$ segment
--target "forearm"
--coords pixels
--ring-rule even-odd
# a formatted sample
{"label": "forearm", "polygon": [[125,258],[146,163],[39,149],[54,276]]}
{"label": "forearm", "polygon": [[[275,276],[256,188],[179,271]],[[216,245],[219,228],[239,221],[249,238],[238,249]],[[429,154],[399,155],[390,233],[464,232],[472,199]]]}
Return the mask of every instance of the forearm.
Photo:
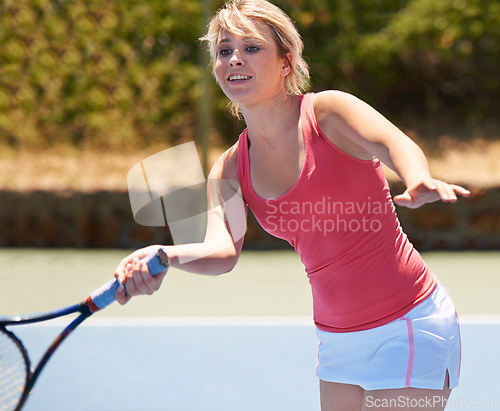
{"label": "forearm", "polygon": [[238,259],[239,254],[236,249],[236,245],[212,241],[210,242],[198,243],[179,245],[167,246],[163,247],[170,259],[172,266],[181,270],[198,274],[213,275],[217,275],[229,272],[233,269]]}
{"label": "forearm", "polygon": [[431,175],[429,168],[428,162],[425,155],[418,145],[406,137],[396,137],[386,148],[386,158],[381,160],[396,173],[407,187],[412,187],[430,179]]}
{"label": "forearm", "polygon": [[436,201],[453,202],[457,201],[457,195],[465,197],[469,196],[470,192],[462,187],[452,184],[447,183],[438,179],[434,179],[431,175],[426,157],[420,148],[412,141],[406,137],[394,143],[388,145],[387,150],[393,170],[400,176],[407,188],[405,192],[394,197],[394,202],[399,205],[411,208],[416,208],[428,203]]}
{"label": "forearm", "polygon": [[152,245],[135,251],[120,261],[115,274],[121,278],[125,274],[127,266],[133,263],[134,259],[141,260],[155,252],[161,247],[165,251],[169,258],[171,266],[186,271],[198,274],[213,275],[217,275],[229,272],[233,269],[239,257],[239,253],[236,249],[237,246],[241,248],[240,244],[232,246],[226,243],[216,242],[208,242],[177,245]]}

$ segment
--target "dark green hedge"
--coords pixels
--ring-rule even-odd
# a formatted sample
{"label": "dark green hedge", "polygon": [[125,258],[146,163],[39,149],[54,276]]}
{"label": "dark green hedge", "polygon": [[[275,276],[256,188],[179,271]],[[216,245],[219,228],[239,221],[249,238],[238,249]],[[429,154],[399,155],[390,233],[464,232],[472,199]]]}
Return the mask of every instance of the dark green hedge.
{"label": "dark green hedge", "polygon": [[138,139],[166,139],[172,143],[181,133],[191,133],[196,120],[193,108],[200,94],[199,80],[200,70],[197,64],[197,40],[201,24],[198,2],[182,0],[139,1],[133,0],[30,0],[1,1],[0,16],[0,127],[1,139],[18,146],[49,145],[65,141],[78,145],[117,148],[137,143]]}
{"label": "dark green hedge", "polygon": [[[199,63],[200,45],[197,39],[204,31],[201,0],[4,0],[0,4],[0,143],[22,148],[43,148],[63,142],[78,146],[105,149],[123,149],[156,142],[171,144],[196,138],[200,95],[204,92],[201,82],[203,68]],[[500,49],[500,3],[496,0],[276,0],[277,4],[291,14],[303,36],[313,75],[313,90],[332,88],[350,91],[369,101],[400,125],[415,128],[421,132],[451,133],[462,137],[492,137],[498,132],[498,117]],[[212,107],[215,115],[214,128],[227,144],[242,125],[225,113],[226,98],[216,91]],[[213,1],[212,10],[222,3]]]}

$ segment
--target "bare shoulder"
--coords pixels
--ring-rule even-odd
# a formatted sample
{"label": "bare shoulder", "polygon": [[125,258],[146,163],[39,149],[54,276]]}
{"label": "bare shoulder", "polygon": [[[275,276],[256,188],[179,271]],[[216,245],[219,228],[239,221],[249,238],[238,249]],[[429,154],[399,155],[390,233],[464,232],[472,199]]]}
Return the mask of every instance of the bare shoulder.
{"label": "bare shoulder", "polygon": [[368,160],[372,158],[371,154],[364,148],[362,147],[355,131],[356,127],[359,123],[359,119],[366,116],[366,107],[370,107],[365,103],[351,94],[345,92],[334,90],[330,90],[315,94],[313,105],[318,125],[323,135],[341,150],[354,157],[364,160]]}
{"label": "bare shoulder", "polygon": [[327,90],[315,94],[314,101],[314,107],[317,118],[323,120],[329,117],[334,116],[342,117],[349,113],[351,110],[355,109],[364,104],[360,99],[349,93],[336,90]]}

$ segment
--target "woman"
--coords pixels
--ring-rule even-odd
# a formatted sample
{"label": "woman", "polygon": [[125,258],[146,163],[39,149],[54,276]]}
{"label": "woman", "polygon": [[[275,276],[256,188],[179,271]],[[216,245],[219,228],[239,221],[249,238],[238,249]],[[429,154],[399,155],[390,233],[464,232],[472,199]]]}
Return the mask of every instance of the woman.
{"label": "woman", "polygon": [[[424,154],[411,140],[375,110],[352,95],[336,91],[301,94],[308,81],[308,69],[302,57],[302,42],[292,22],[284,12],[265,0],[232,0],[223,7],[210,22],[206,40],[209,44],[216,80],[232,104],[233,112],[243,117],[247,126],[236,144],[222,155],[211,170],[209,180],[218,182],[208,193],[210,205],[206,237],[204,243],[162,247],[175,267],[202,274],[218,274],[230,271],[238,261],[243,241],[236,228],[246,217],[245,208],[228,201],[240,193],[264,229],[276,236],[288,240],[300,254],[312,287],[315,321],[320,342],[317,374],[320,380],[321,410],[341,410],[425,408],[443,409],[452,389],[458,384],[460,347],[458,323],[451,300],[402,231],[396,216],[381,162],[395,171],[408,189],[393,199],[396,204],[413,208],[435,201],[456,202],[457,196],[469,196],[464,188],[432,178]],[[164,276],[151,277],[140,260],[161,246],[152,246],[134,252],[120,263],[115,274],[127,286],[117,292],[116,299],[123,304],[137,294],[150,294],[158,289]]]}

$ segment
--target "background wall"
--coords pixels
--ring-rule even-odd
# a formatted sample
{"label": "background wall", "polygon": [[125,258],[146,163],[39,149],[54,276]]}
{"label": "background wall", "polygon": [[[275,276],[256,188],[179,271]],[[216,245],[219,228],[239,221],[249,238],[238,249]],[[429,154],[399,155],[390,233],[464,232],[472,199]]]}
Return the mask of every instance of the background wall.
{"label": "background wall", "polygon": [[[12,246],[35,247],[79,247],[134,248],[149,245],[153,243],[172,243],[168,228],[155,228],[140,226],[133,220],[128,193],[105,191],[92,193],[58,192],[41,191],[24,193],[0,191],[0,247]],[[473,190],[472,197],[454,204],[434,203],[415,210],[398,207],[398,214],[403,228],[417,248],[422,251],[441,249],[448,250],[470,249],[481,250],[500,249],[500,187],[495,188]],[[245,249],[273,249],[290,247],[286,242],[273,238],[263,231],[250,213],[245,243]],[[393,183],[392,192],[401,192],[402,186]]]}

